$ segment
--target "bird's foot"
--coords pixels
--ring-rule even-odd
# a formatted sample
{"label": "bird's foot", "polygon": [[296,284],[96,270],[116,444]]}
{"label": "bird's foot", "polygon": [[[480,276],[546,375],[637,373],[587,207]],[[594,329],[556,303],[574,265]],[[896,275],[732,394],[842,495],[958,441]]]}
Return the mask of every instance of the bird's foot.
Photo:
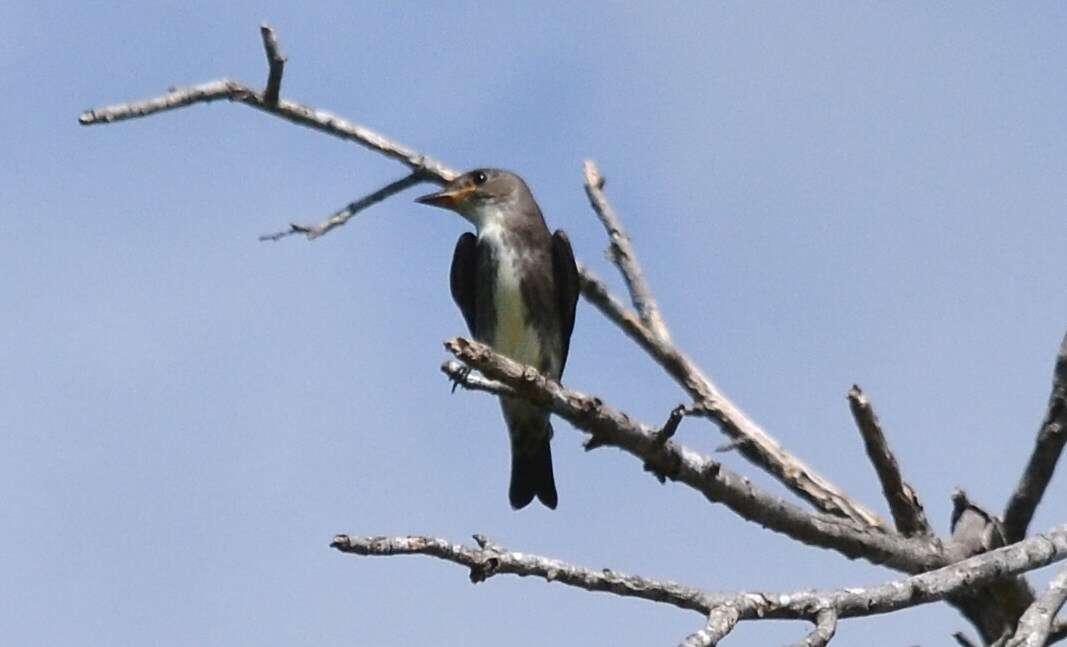
{"label": "bird's foot", "polygon": [[466,384],[468,377],[472,371],[471,367],[467,366],[463,366],[454,374],[450,376],[452,383],[451,394],[455,392],[456,388],[462,384]]}

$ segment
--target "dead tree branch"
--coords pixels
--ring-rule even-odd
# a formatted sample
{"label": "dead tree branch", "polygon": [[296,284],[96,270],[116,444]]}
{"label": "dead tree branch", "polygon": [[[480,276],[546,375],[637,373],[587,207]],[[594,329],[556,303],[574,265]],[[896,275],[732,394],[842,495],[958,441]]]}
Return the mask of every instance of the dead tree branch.
{"label": "dead tree branch", "polygon": [[441,163],[393,141],[371,130],[324,110],[313,108],[290,100],[280,99],[274,104],[267,102],[264,95],[237,81],[226,78],[183,88],[176,88],[156,97],[88,110],[79,115],[79,122],[83,125],[103,124],[143,117],[195,104],[224,99],[248,105],[300,125],[356,143],[400,162],[429,181],[441,184],[451,180],[457,173]]}
{"label": "dead tree branch", "polygon": [[1039,431],[1031,457],[1017,486],[1007,505],[1003,518],[1006,541],[1013,542],[1025,537],[1027,529],[1053,475],[1057,463],[1067,441],[1067,334],[1060,345],[1055,365],[1052,389],[1046,415]]}
{"label": "dead tree branch", "polygon": [[620,271],[625,281],[634,306],[645,326],[654,334],[668,344],[670,340],[669,332],[661,315],[657,304],[645,280],[643,269],[638,261],[630,239],[603,190],[605,180],[592,160],[585,160],[584,165],[584,184],[586,193],[594,211],[603,225],[610,241],[609,256]]}
{"label": "dead tree branch", "polygon": [[862,435],[867,453],[875,469],[898,531],[907,536],[922,534],[929,535],[933,533],[914,488],[903,479],[896,458],[890,450],[879,421],[867,397],[857,385],[853,385],[847,395],[851,412]]}
{"label": "dead tree branch", "polygon": [[610,293],[602,279],[586,267],[580,267],[582,295],[650,355],[695,401],[693,413],[710,418],[737,444],[738,451],[753,463],[764,469],[793,491],[822,511],[848,518],[872,527],[880,528],[885,526],[878,516],[788,452],[772,437],[764,431],[723,395],[695,364],[674,345],[659,338],[646,327],[635,313],[627,308]]}
{"label": "dead tree branch", "polygon": [[470,581],[477,583],[499,574],[539,577],[550,582],[557,582],[589,591],[607,592],[626,597],[641,598],[707,614],[709,610],[702,590],[668,581],[654,580],[634,575],[619,573],[609,569],[598,570],[572,565],[559,560],[523,552],[508,552],[478,536],[479,548],[468,547],[437,538],[416,536],[398,537],[359,537],[347,535],[336,535],[330,545],[343,552],[366,556],[387,556],[407,554],[423,554],[450,561],[470,569]]}
{"label": "dead tree branch", "polygon": [[659,442],[659,430],[640,423],[597,398],[568,389],[528,367],[497,354],[483,344],[461,338],[446,341],[446,348],[462,362],[486,376],[513,389],[516,395],[548,409],[567,420],[576,428],[592,434],[587,447],[615,446],[640,459],[645,466],[656,474],[685,484],[699,491],[711,501],[722,503],[744,518],[803,542],[835,550],[851,558],[859,557],[908,572],[919,572],[942,566],[947,562],[939,542],[928,538],[908,538],[836,516],[806,511],[762,490],[717,462],[673,441]]}
{"label": "dead tree branch", "polygon": [[392,537],[361,537],[343,534],[334,537],[330,545],[342,552],[366,556],[386,556],[422,554],[453,562],[469,569],[471,581],[477,583],[499,574],[531,576],[595,592],[603,592],[667,604],[710,616],[703,633],[721,638],[738,620],[775,619],[811,620],[817,625],[807,644],[823,644],[816,641],[832,633],[837,620],[886,613],[936,601],[963,589],[989,583],[1001,577],[1017,575],[1067,558],[1067,524],[1015,544],[997,549],[936,570],[870,587],[782,592],[749,592],[716,593],[669,581],[651,579],[607,569],[596,570],[570,564],[557,559],[521,552],[509,551],[479,535],[475,535],[479,548],[468,547],[438,538],[418,536]]}

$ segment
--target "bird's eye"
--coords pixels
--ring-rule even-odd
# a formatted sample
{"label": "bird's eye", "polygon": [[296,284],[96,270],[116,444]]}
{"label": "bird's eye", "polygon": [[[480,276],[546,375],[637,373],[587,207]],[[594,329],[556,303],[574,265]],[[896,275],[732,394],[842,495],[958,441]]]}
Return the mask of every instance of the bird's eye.
{"label": "bird's eye", "polygon": [[475,185],[482,185],[487,181],[487,177],[485,173],[481,171],[478,171],[473,174],[473,181]]}

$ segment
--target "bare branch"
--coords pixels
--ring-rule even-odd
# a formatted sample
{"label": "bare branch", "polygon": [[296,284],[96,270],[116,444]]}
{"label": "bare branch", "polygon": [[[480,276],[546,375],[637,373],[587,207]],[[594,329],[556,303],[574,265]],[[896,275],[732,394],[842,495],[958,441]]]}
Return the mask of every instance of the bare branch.
{"label": "bare branch", "polygon": [[348,220],[363,210],[426,180],[415,172],[381,188],[376,191],[348,204],[317,225],[306,225],[291,223],[289,229],[271,234],[261,235],[258,240],[265,241],[277,241],[287,236],[295,234],[304,234],[310,241],[323,235],[335,228],[346,224]]}
{"label": "bare branch", "polygon": [[695,400],[694,413],[710,418],[734,441],[738,441],[737,448],[747,459],[764,469],[789,488],[824,512],[848,518],[879,529],[885,525],[877,515],[849,496],[810,467],[789,453],[773,438],[752,421],[720,392],[692,361],[673,345],[660,339],[650,332],[637,316],[611,295],[602,279],[586,267],[580,267],[582,295],[628,335],[673,377]]}
{"label": "bare branch", "polygon": [[897,462],[889,447],[878,419],[867,397],[857,385],[853,385],[847,395],[851,411],[863,438],[866,450],[880,481],[897,529],[906,536],[933,533],[914,488],[903,479]]}
{"label": "bare branch", "polygon": [[836,610],[832,609],[825,609],[819,612],[815,620],[815,628],[801,641],[793,645],[793,647],[823,647],[828,644],[836,632],[838,617]]}
{"label": "bare branch", "polygon": [[342,534],[334,537],[330,545],[343,552],[366,556],[389,556],[409,554],[424,554],[455,563],[470,569],[470,579],[476,583],[498,574],[531,576],[591,591],[604,592],[662,603],[716,617],[719,623],[758,619],[803,619],[815,621],[825,635],[836,617],[841,619],[881,614],[936,601],[961,590],[987,584],[1001,577],[1017,575],[1067,558],[1067,525],[1061,525],[1044,534],[935,570],[871,587],[781,592],[749,592],[715,593],[668,581],[656,580],[606,569],[596,570],[570,564],[557,559],[521,552],[509,551],[477,534],[478,549],[436,538],[417,536],[393,537],[361,537]]}
{"label": "bare branch", "polygon": [[1055,365],[1052,390],[1046,415],[1038,434],[1033,452],[1016,488],[1008,503],[1003,517],[1006,538],[1010,543],[1026,536],[1027,529],[1051,479],[1057,463],[1067,441],[1067,334],[1061,343]]}
{"label": "bare branch", "polygon": [[222,79],[185,88],[173,89],[162,95],[148,99],[119,104],[85,111],[78,118],[82,125],[103,124],[146,116],[195,104],[224,99],[245,104],[290,121],[358,144],[401,163],[428,181],[444,184],[458,175],[456,171],[431,158],[392,140],[370,129],[329,112],[280,98],[276,103],[268,103],[263,96],[242,83],[228,79]]}
{"label": "bare branch", "polygon": [[740,615],[736,608],[729,606],[721,606],[711,609],[705,627],[689,635],[680,643],[679,647],[713,647],[732,631],[739,619]]}
{"label": "bare branch", "polygon": [[471,548],[442,539],[416,536],[398,537],[358,537],[347,535],[336,535],[330,545],[343,552],[367,556],[388,556],[406,554],[424,554],[456,563],[469,568],[471,581],[476,583],[498,574],[512,574],[522,576],[534,576],[590,591],[607,592],[626,597],[634,597],[667,604],[704,613],[708,611],[702,591],[672,582],[655,580],[616,572],[608,569],[596,570],[572,565],[555,559],[522,552],[509,552],[488,541],[483,548]]}
{"label": "bare branch", "polygon": [[167,93],[153,98],[92,109],[84,112],[79,117],[79,124],[86,125],[109,123],[147,116],[160,112],[176,109],[197,103],[204,103],[222,99],[235,100],[236,96],[242,92],[251,93],[251,90],[229,79],[221,79],[201,84],[180,88],[171,88]]}
{"label": "bare branch", "polygon": [[269,66],[268,80],[263,93],[264,101],[268,104],[276,104],[279,98],[282,75],[284,70],[284,65],[287,59],[281,52],[274,30],[264,22],[260,28],[265,52]]}
{"label": "bare branch", "polygon": [[954,632],[953,637],[957,643],[961,647],[977,647],[977,645],[973,642],[962,632]]}
{"label": "bare branch", "polygon": [[605,181],[592,160],[586,160],[584,164],[585,189],[591,205],[604,227],[610,240],[609,255],[623,276],[635,308],[644,324],[652,333],[665,342],[670,342],[670,335],[656,302],[645,280],[642,268],[637,258],[629,237],[603,191]]}
{"label": "bare branch", "polygon": [[1045,593],[1040,596],[1023,614],[1019,620],[1017,628],[1013,638],[1006,643],[1006,647],[1042,647],[1048,643],[1055,619],[1057,613],[1067,600],[1067,567],[1058,573],[1051,581]]}
{"label": "bare branch", "polygon": [[511,387],[518,396],[548,409],[568,420],[575,427],[592,434],[593,446],[615,446],[640,459],[646,467],[658,475],[683,483],[703,493],[710,501],[721,502],[742,517],[805,543],[833,549],[851,558],[860,557],[904,571],[918,572],[946,564],[939,542],[930,538],[907,538],[836,516],[806,511],[764,491],[716,462],[673,441],[657,442],[659,430],[640,423],[596,398],[565,388],[536,371],[493,352],[487,345],[456,337],[444,345],[458,359],[487,377]]}

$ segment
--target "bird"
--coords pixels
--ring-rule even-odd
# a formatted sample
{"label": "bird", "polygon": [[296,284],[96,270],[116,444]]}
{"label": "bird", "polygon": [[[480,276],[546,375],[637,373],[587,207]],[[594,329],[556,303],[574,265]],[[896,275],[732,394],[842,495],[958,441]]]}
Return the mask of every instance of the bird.
{"label": "bird", "polygon": [[[417,198],[417,202],[454,211],[474,225],[475,233],[464,232],[456,243],[450,273],[450,290],[472,336],[498,353],[520,363],[529,365],[555,380],[561,379],[568,355],[579,292],[579,277],[571,243],[563,229],[551,233],[527,184],[514,172],[484,167],[461,174],[437,192]],[[528,505],[535,496],[549,509],[557,508],[558,498],[553,471],[550,443],[553,433],[548,411],[518,398],[504,395],[499,398],[510,440],[511,460],[509,503],[515,511]]]}

